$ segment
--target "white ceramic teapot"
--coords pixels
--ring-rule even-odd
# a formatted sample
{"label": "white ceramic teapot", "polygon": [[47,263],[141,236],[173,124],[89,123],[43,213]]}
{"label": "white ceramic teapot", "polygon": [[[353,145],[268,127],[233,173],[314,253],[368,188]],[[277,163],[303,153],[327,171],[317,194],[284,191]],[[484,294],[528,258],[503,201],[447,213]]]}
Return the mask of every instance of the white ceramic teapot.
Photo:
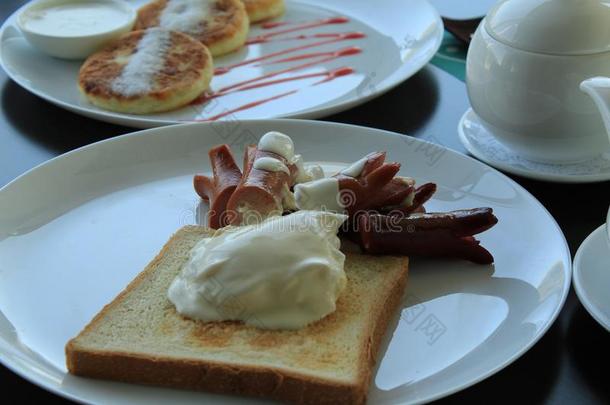
{"label": "white ceramic teapot", "polygon": [[584,161],[610,149],[610,79],[603,76],[610,76],[610,0],[502,0],[495,5],[476,31],[468,51],[466,80],[470,101],[475,112],[487,128],[498,140],[524,157],[535,161],[554,162]]}

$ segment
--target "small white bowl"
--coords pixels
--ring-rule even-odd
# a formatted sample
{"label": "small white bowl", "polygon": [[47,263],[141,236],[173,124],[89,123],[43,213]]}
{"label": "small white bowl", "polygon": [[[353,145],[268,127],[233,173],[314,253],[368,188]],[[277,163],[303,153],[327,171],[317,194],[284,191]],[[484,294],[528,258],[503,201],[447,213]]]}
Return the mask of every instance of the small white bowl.
{"label": "small white bowl", "polygon": [[[28,42],[41,51],[54,57],[65,59],[83,59],[97,51],[113,40],[130,31],[135,23],[136,13],[134,9],[122,0],[37,0],[24,7],[17,17],[17,25]],[[76,32],[72,32],[57,30],[53,32],[43,32],[32,27],[31,22],[43,14],[45,9],[53,9],[57,11],[57,7],[80,6],[87,3],[97,4],[111,8],[116,12],[124,14],[124,21],[113,20],[107,27],[101,27],[94,32],[80,34]]]}

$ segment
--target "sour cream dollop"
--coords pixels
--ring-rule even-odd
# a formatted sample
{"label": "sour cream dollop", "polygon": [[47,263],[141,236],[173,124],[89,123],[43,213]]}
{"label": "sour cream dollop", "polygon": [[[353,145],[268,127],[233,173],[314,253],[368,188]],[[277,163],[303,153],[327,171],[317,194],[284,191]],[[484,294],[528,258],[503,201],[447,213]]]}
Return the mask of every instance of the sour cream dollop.
{"label": "sour cream dollop", "polygon": [[300,211],[283,217],[272,217],[257,225],[223,228],[193,247],[190,257],[168,290],[168,297],[179,313],[187,317],[207,321],[238,320],[264,329],[299,329],[335,311],[337,299],[345,287],[344,256],[339,250],[340,242],[337,233],[339,226],[347,219],[347,215],[313,211]]}

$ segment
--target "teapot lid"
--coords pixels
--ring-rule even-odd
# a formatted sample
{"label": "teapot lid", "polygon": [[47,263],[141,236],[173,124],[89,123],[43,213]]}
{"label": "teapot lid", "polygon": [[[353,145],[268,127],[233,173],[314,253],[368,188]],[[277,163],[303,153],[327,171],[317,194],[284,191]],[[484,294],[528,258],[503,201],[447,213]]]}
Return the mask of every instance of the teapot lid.
{"label": "teapot lid", "polygon": [[497,40],[513,47],[532,52],[563,55],[582,55],[610,51],[610,0],[500,0],[491,10],[485,19],[485,28],[490,35]]}

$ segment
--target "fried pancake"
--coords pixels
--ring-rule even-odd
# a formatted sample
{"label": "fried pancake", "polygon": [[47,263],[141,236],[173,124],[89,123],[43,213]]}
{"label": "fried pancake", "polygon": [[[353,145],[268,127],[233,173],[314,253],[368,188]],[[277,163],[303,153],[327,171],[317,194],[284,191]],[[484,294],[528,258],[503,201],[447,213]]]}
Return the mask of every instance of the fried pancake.
{"label": "fried pancake", "polygon": [[284,0],[241,0],[244,4],[251,23],[254,23],[273,18],[282,15],[285,10]]}
{"label": "fried pancake", "polygon": [[213,65],[212,58],[207,48],[199,42],[186,34],[158,29],[130,32],[111,45],[89,57],[82,66],[79,75],[79,88],[91,103],[105,109],[125,113],[142,114],[172,110],[187,104],[196,98],[208,88],[213,74]]}
{"label": "fried pancake", "polygon": [[207,46],[213,56],[219,56],[236,50],[243,46],[246,40],[249,28],[249,20],[244,6],[240,0],[156,0],[139,9],[134,29],[139,30],[153,27],[157,27],[185,33],[197,39]]}

